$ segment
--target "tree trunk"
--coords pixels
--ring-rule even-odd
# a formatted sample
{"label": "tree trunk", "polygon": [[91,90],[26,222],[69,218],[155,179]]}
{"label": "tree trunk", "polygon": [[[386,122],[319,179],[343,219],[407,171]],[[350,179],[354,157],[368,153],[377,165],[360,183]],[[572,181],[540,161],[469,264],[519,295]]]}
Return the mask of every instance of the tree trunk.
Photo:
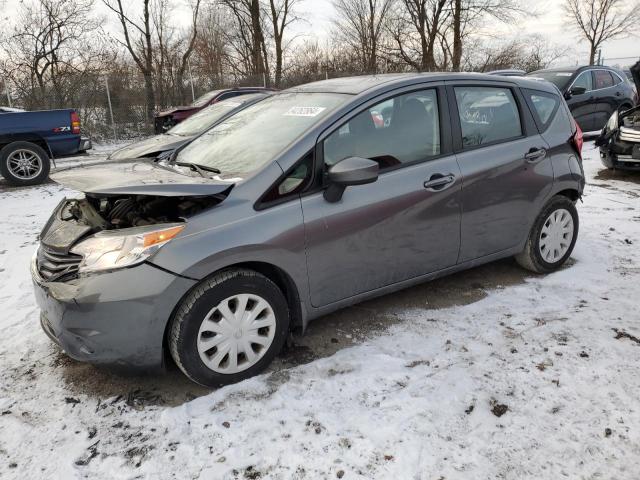
{"label": "tree trunk", "polygon": [[595,63],[595,58],[597,50],[597,46],[593,43],[591,43],[590,48],[589,65],[594,65]]}
{"label": "tree trunk", "polygon": [[454,34],[453,42],[452,65],[452,71],[460,71],[462,54],[461,24],[461,20],[462,0],[454,0],[453,27]]}
{"label": "tree trunk", "polygon": [[153,81],[151,70],[144,73],[145,92],[146,102],[146,117],[148,122],[152,122],[155,106],[155,99]]}

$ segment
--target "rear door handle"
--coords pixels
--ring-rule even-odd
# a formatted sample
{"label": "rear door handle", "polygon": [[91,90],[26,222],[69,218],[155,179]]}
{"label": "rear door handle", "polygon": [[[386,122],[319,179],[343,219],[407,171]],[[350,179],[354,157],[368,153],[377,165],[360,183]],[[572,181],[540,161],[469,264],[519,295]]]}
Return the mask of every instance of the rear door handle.
{"label": "rear door handle", "polygon": [[440,191],[444,190],[452,185],[455,181],[455,174],[449,174],[445,175],[441,174],[433,174],[428,181],[425,181],[423,185],[425,189],[432,191]]}
{"label": "rear door handle", "polygon": [[531,148],[524,156],[527,162],[533,163],[543,159],[546,155],[546,150],[543,148]]}

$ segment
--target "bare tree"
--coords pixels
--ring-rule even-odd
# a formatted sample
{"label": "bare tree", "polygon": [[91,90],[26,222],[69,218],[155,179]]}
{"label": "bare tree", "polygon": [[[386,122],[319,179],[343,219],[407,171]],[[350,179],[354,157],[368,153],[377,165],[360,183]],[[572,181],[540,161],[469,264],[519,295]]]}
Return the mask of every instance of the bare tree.
{"label": "bare tree", "polygon": [[361,69],[366,72],[373,73],[377,72],[383,34],[385,25],[394,0],[334,0],[334,6],[339,17],[336,21],[336,26],[340,39],[356,51],[361,62]]}
{"label": "bare tree", "polygon": [[198,33],[194,47],[193,67],[200,81],[202,87],[209,89],[219,88],[228,72],[228,45],[226,32],[230,31],[233,26],[233,21],[226,10],[221,10],[214,4],[209,3],[204,5],[204,10],[198,20]]}
{"label": "bare tree", "polygon": [[272,23],[275,55],[275,87],[279,88],[281,86],[283,67],[283,56],[285,48],[284,39],[285,29],[292,23],[298,19],[293,13],[293,8],[300,2],[297,0],[269,0],[270,18]]}
{"label": "bare tree", "polygon": [[265,80],[269,80],[269,67],[267,47],[264,35],[263,22],[263,13],[259,0],[220,0],[221,4],[227,6],[235,21],[235,27],[227,33],[227,38],[237,60],[229,65],[237,72],[244,76],[248,75],[256,79],[264,75]]}
{"label": "bare tree", "polygon": [[[452,63],[451,67],[455,72],[460,70],[465,39],[472,34],[476,26],[481,22],[488,19],[497,20],[504,23],[513,21],[526,12],[530,16],[534,16],[538,13],[529,6],[524,6],[519,0],[450,0],[451,24],[450,28],[452,38],[450,52]],[[448,48],[448,39],[444,41]]]}
{"label": "bare tree", "polygon": [[5,31],[5,36],[0,43],[4,59],[0,67],[3,76],[10,79],[27,103],[26,107],[47,108],[55,108],[63,106],[74,94],[82,81],[88,82],[88,77],[92,75],[103,56],[103,52],[93,40],[100,35],[98,21],[91,13],[93,4],[92,0],[39,0],[20,4],[17,21],[12,32]]}
{"label": "bare tree", "polygon": [[416,71],[431,71],[437,69],[436,58],[437,37],[447,17],[446,6],[449,0],[400,0],[393,19],[389,28],[395,45],[393,51],[407,64]]}
{"label": "bare tree", "polygon": [[596,52],[608,40],[625,37],[634,32],[640,31],[640,3],[632,0],[565,0],[564,10],[582,37],[588,41],[590,46],[589,59],[589,64],[594,64]]}
{"label": "bare tree", "polygon": [[122,0],[103,0],[103,3],[116,14],[121,26],[124,41],[118,40],[119,43],[125,47],[134,61],[144,78],[146,105],[146,117],[148,122],[152,122],[155,105],[155,91],[153,82],[154,66],[154,50],[152,40],[152,24],[150,6],[150,0],[142,0],[142,12],[141,19],[137,21],[125,12]]}

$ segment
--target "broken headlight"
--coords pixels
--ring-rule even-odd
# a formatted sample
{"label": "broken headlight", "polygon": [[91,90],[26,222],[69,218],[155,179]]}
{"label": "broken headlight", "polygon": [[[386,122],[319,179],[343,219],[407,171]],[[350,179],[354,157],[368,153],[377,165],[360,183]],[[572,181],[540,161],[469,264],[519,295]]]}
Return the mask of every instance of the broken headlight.
{"label": "broken headlight", "polygon": [[612,131],[618,128],[618,113],[619,112],[615,111],[614,112],[609,119],[605,127],[605,131]]}
{"label": "broken headlight", "polygon": [[184,225],[174,224],[161,226],[157,225],[124,229],[116,231],[102,231],[79,243],[71,249],[71,253],[81,255],[83,259],[79,266],[79,273],[85,273],[111,270],[136,265],[146,260],[184,229]]}

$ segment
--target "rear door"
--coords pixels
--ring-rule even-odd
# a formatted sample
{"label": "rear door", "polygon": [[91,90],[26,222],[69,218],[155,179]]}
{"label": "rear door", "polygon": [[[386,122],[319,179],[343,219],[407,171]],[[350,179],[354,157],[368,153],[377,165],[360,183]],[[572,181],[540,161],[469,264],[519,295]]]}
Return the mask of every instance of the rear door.
{"label": "rear door", "polygon": [[548,193],[553,182],[553,170],[547,151],[548,146],[537,130],[520,90],[508,84],[465,82],[453,82],[448,86],[453,124],[453,141],[463,179],[461,198],[462,206],[460,263],[505,251],[518,245],[527,236],[533,218],[537,215],[539,206]]}
{"label": "rear door", "polygon": [[344,158],[355,156],[376,160],[380,166],[380,177],[372,184],[348,187],[340,202],[328,203],[320,192],[302,197],[311,303],[318,307],[454,265],[458,256],[460,241],[460,171],[451,147],[450,124],[444,87],[405,89],[370,102],[355,112],[320,139],[317,155],[323,172]]}
{"label": "rear door", "polygon": [[622,101],[621,92],[621,87],[615,83],[620,83],[621,79],[608,70],[601,69],[597,69],[593,71],[593,80],[594,88],[593,92],[594,98],[594,109],[593,130],[598,130],[602,129],[610,117],[618,108]]}

